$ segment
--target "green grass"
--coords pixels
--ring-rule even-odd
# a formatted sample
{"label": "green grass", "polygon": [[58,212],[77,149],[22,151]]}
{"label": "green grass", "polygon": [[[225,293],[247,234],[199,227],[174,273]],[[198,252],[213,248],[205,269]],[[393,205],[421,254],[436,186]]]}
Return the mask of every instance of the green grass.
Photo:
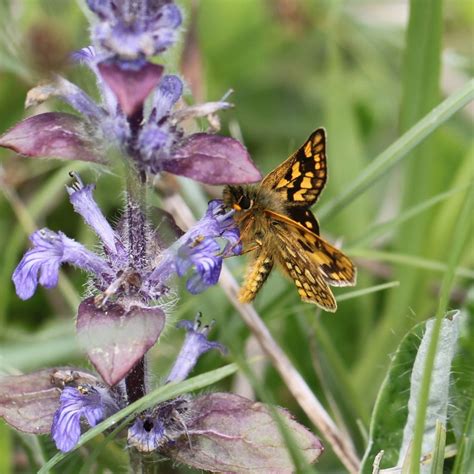
{"label": "green grass", "polygon": [[[393,398],[400,410],[387,417],[380,448],[386,451],[380,467],[391,468],[399,450],[399,430],[404,424],[408,395],[385,385],[394,378],[410,384],[403,367],[415,358],[418,333],[406,333],[435,314],[437,329],[447,310],[462,309],[468,316],[459,341],[461,361],[453,372],[451,399],[463,424],[458,428],[453,417],[439,430],[436,472],[441,472],[443,446],[452,446],[459,455],[444,461],[444,472],[462,473],[472,455],[472,428],[474,385],[466,382],[474,377],[473,305],[465,300],[474,280],[472,234],[474,159],[472,143],[472,108],[466,107],[474,99],[473,67],[468,48],[474,19],[464,14],[464,1],[411,1],[408,24],[387,25],[388,14],[376,15],[371,3],[294,0],[290,2],[200,0],[198,23],[206,99],[217,100],[231,87],[236,108],[222,114],[223,134],[237,127],[259,168],[265,174],[286,158],[316,128],[324,125],[328,134],[328,186],[314,211],[320,221],[322,235],[342,244],[342,248],[356,261],[359,270],[356,288],[336,289],[339,310],[333,316],[301,302],[292,284],[275,271],[256,299],[255,307],[277,341],[337,425],[345,430],[361,459],[366,451],[369,428],[384,414],[375,401]],[[66,267],[56,290],[40,290],[25,303],[15,295],[10,276],[28,245],[27,237],[36,226],[60,230],[93,248],[96,240],[69,205],[64,187],[69,181],[68,170],[79,171],[86,182],[97,181],[96,199],[108,217],[116,222],[123,204],[120,178],[77,162],[60,163],[23,159],[1,150],[0,163],[0,371],[7,373],[63,364],[87,365],[74,341],[75,309],[84,292],[84,276]],[[212,353],[205,356],[195,372],[202,383],[191,388],[211,390],[208,384],[215,381],[218,390],[234,390],[248,375],[253,396],[289,409],[298,420],[320,435],[277,372],[266,360],[246,368],[252,334],[218,286],[192,298],[184,292],[173,319],[192,319],[198,310],[217,323],[211,337],[230,346],[228,358]],[[23,103],[27,90],[42,78],[22,49],[32,25],[45,21],[52,29],[63,23],[64,41],[76,49],[87,44],[86,22],[76,1],[59,8],[55,2],[26,2],[0,36],[0,133],[24,116]],[[110,420],[83,435],[80,448],[65,456],[57,454],[47,436],[32,440],[0,424],[0,473],[74,472],[87,461],[87,472],[124,469],[123,441],[100,435]],[[173,360],[181,335],[169,328],[159,346],[151,351],[152,385],[157,387]],[[423,432],[431,370],[427,362],[411,453],[406,463],[406,472],[417,473]],[[210,199],[221,191],[179,179],[182,196],[197,217]],[[325,452],[311,472],[329,474],[346,470],[324,437]],[[93,80],[72,69],[65,74],[90,91],[94,90]],[[237,280],[243,279],[245,256],[227,262]],[[165,462],[161,472],[185,473],[194,471]],[[116,415],[112,423],[143,407],[146,399]],[[149,396],[155,400],[174,395],[162,387]],[[168,68],[180,63],[178,53],[166,55]],[[386,378],[392,358],[402,364]],[[294,6],[291,16],[276,7],[288,4]],[[155,193],[150,202],[159,205],[161,197]],[[438,336],[432,338],[431,360]],[[378,394],[384,380],[386,392]]]}

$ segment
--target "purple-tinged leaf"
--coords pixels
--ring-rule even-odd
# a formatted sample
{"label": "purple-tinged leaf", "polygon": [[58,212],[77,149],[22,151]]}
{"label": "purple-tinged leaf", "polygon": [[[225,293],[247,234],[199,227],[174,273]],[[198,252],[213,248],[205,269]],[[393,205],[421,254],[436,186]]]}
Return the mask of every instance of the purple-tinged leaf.
{"label": "purple-tinged leaf", "polygon": [[[186,417],[186,436],[182,436],[176,445],[172,446],[169,455],[174,459],[198,469],[216,472],[253,473],[268,473],[281,474],[294,472],[294,467],[285,442],[268,407],[261,403],[255,402],[231,393],[213,393],[196,398],[188,403],[189,411]],[[315,462],[324,449],[319,439],[303,426],[295,421],[287,411],[279,408],[278,410],[297,446],[308,463]]]}
{"label": "purple-tinged leaf", "polygon": [[259,181],[262,177],[259,171],[254,164],[244,146],[235,139],[203,133],[198,133],[189,137],[184,144],[174,151],[172,158],[163,159],[163,169],[174,174],[185,176],[209,184],[241,184]]}
{"label": "purple-tinged leaf", "polygon": [[128,310],[116,303],[107,303],[101,307],[97,307],[93,297],[82,301],[79,307],[76,325],[79,341],[87,353],[90,360],[104,380],[109,386],[113,386],[123,379],[134,366],[155,343],[163,330],[165,323],[165,316],[162,309],[133,306]]}
{"label": "purple-tinged leaf", "polygon": [[100,63],[98,66],[101,76],[116,96],[122,110],[128,117],[133,116],[143,105],[150,92],[157,86],[161,78],[164,69],[163,66],[147,63],[141,67],[136,69],[132,68],[126,68],[115,62],[109,62],[105,63]]}
{"label": "purple-tinged leaf", "polygon": [[92,381],[97,379],[89,373],[69,367],[60,367],[40,370],[26,375],[0,377],[0,416],[11,426],[22,432],[34,434],[42,434],[50,432],[53,416],[58,407],[61,388],[80,379]]}
{"label": "purple-tinged leaf", "polygon": [[76,116],[67,113],[49,112],[30,117],[18,123],[0,137],[0,146],[11,149],[19,154],[32,157],[51,157],[68,160],[78,160],[94,162],[100,162],[104,161],[96,144],[91,138],[91,134],[87,127],[86,123]]}

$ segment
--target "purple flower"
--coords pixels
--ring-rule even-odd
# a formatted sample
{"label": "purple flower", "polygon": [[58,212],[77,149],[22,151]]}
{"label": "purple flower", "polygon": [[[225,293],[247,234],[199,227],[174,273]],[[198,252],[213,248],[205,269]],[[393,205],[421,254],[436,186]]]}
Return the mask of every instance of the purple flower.
{"label": "purple flower", "polygon": [[52,436],[58,449],[64,452],[70,451],[77,443],[81,434],[81,421],[85,419],[90,426],[93,427],[104,419],[119,410],[119,407],[115,401],[110,395],[108,389],[103,387],[86,384],[75,387],[65,387],[60,396],[60,405],[54,416],[51,431]]}
{"label": "purple flower", "polygon": [[186,287],[191,294],[198,294],[204,291],[207,287],[215,285],[218,281],[222,267],[221,246],[211,237],[195,241],[189,240],[177,251],[176,268],[178,276],[183,277],[187,272],[189,268],[194,267],[195,271],[193,275],[187,280]]}
{"label": "purple flower", "polygon": [[108,223],[95,202],[92,195],[94,187],[90,185],[84,186],[78,175],[74,175],[75,183],[67,189],[74,208],[93,229],[102,241],[106,256],[102,257],[88,250],[79,243],[69,238],[61,232],[57,233],[47,229],[42,229],[33,233],[30,238],[34,248],[27,251],[15,270],[12,278],[15,285],[18,296],[23,299],[28,299],[34,294],[38,283],[47,288],[51,288],[57,286],[60,264],[69,263],[91,273],[94,277],[96,286],[101,289],[105,289],[114,279],[118,271],[126,265],[128,260],[124,244]]}
{"label": "purple flower", "polygon": [[116,256],[122,264],[126,262],[126,253],[125,248],[119,237],[105,218],[93,197],[94,185],[84,185],[78,174],[72,173],[71,175],[75,180],[71,186],[66,187],[72,205],[75,211],[83,217],[85,221],[96,233],[100,238],[108,255]]}
{"label": "purple flower", "polygon": [[61,232],[56,233],[46,229],[42,229],[33,233],[29,238],[35,247],[27,251],[14,272],[12,277],[18,296],[24,300],[30,298],[35,292],[38,282],[47,289],[57,286],[60,265],[66,262],[95,274],[100,281],[104,282],[110,274],[110,270],[105,261],[101,258]]}
{"label": "purple flower", "polygon": [[129,60],[153,56],[162,52],[173,44],[177,38],[178,29],[182,21],[182,16],[180,10],[171,0],[143,0],[138,2],[131,0],[87,0],[88,6],[98,16],[98,22],[92,27],[92,37],[95,44],[100,49],[103,56]]}
{"label": "purple flower", "polygon": [[[55,157],[69,160],[74,159],[106,163],[110,147],[117,149],[135,164],[139,171],[154,174],[165,171],[210,184],[235,184],[259,181],[261,175],[251,160],[247,150],[237,140],[208,133],[197,133],[187,136],[181,125],[183,121],[200,117],[208,117],[211,124],[218,110],[231,108],[231,104],[224,100],[175,109],[175,105],[182,97],[184,87],[182,81],[175,75],[163,75],[163,66],[148,62],[144,59],[123,60],[107,59],[97,53],[97,48],[89,47],[76,53],[73,58],[89,67],[96,76],[101,98],[98,104],[81,89],[62,77],[56,77],[53,82],[36,87],[29,91],[26,102],[27,107],[36,106],[53,97],[64,101],[79,113],[81,117],[68,113],[49,112],[30,117],[17,124],[0,137],[0,146],[12,149],[21,154],[33,157]],[[150,102],[150,112],[145,113],[145,100]]]}
{"label": "purple flower", "polygon": [[227,241],[227,244],[224,250],[224,255],[240,255],[242,251],[242,244],[240,240],[240,235],[239,228],[237,227],[233,218],[233,211],[229,212],[225,210],[222,200],[214,200],[210,201],[204,218],[212,231],[209,232],[216,237],[218,235]]}
{"label": "purple flower", "polygon": [[201,313],[197,313],[194,323],[190,321],[180,321],[177,325],[178,328],[184,328],[186,332],[185,340],[183,344],[180,352],[167,378],[166,382],[179,382],[185,380],[196,365],[199,358],[205,353],[213,349],[218,349],[221,353],[225,354],[226,350],[224,346],[219,343],[208,340],[208,335],[215,322],[214,321],[209,325],[201,326]]}
{"label": "purple flower", "polygon": [[[186,422],[188,415],[188,408],[189,398],[183,396],[159,404],[145,414],[140,415],[129,429],[128,434],[128,443],[142,453],[165,450],[169,447],[174,445],[175,441],[186,434]],[[167,378],[166,383],[183,381],[188,377],[202,355],[215,348],[225,355],[227,349],[219,343],[208,340],[208,335],[214,323],[201,327],[201,313],[198,313],[194,322],[188,321],[182,321],[177,324],[177,328],[185,328],[186,336],[179,354]]]}
{"label": "purple flower", "polygon": [[141,452],[148,453],[155,451],[162,444],[165,437],[165,428],[163,422],[156,416],[145,415],[137,417],[133,425],[128,429],[128,444],[134,447]]}
{"label": "purple flower", "polygon": [[[239,230],[232,217],[233,212],[225,212],[221,200],[214,200],[209,203],[204,219],[190,231],[191,235],[179,249],[177,253],[176,268],[178,276],[184,276],[190,268],[194,268],[194,274],[187,280],[186,287],[191,294],[197,294],[202,292],[208,287],[217,284],[221,271],[223,258],[232,255],[240,255],[242,248]],[[221,250],[220,240],[225,240],[225,246]]]}
{"label": "purple flower", "polygon": [[147,282],[150,286],[160,287],[175,271],[181,278],[192,268],[194,272],[187,282],[187,288],[190,293],[195,294],[202,292],[208,287],[216,284],[221,271],[223,257],[240,254],[242,248],[239,231],[232,217],[234,211],[226,212],[221,200],[214,200],[209,202],[205,216],[163,253],[158,265],[148,277]]}

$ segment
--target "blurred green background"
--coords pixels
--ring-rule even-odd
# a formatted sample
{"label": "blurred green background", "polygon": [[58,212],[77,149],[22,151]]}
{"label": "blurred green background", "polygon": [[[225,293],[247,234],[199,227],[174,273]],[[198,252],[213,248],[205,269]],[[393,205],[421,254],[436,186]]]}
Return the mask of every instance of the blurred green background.
{"label": "blurred green background", "polygon": [[[421,1],[413,12],[408,30],[409,5],[406,1],[205,0],[179,2],[187,13],[181,43],[163,59],[170,73],[180,68],[189,85],[187,100],[218,100],[232,87],[235,109],[222,115],[222,132],[241,138],[264,175],[296,149],[317,126],[327,129],[329,182],[314,214],[351,185],[373,159],[443,99],[461,87],[472,74],[474,6],[471,0]],[[451,250],[454,226],[468,187],[474,176],[474,152],[472,144],[472,121],[474,110],[472,103],[456,114],[410,154],[338,213],[326,212],[320,222],[322,236],[340,243],[359,267],[357,294],[351,289],[335,290],[341,300],[336,315],[320,313],[315,307],[301,303],[292,284],[274,272],[254,303],[275,337],[339,425],[349,433],[361,457],[364,452],[369,421],[376,394],[396,345],[411,327],[435,313],[443,271]],[[10,373],[63,364],[85,365],[74,339],[74,310],[84,290],[85,276],[65,267],[60,287],[51,291],[40,289],[29,301],[20,301],[15,295],[10,275],[28,246],[27,236],[36,227],[49,226],[93,247],[95,238],[71,208],[64,188],[70,170],[78,170],[85,181],[97,181],[96,199],[108,217],[118,219],[124,198],[117,190],[121,179],[84,164],[24,159],[1,149],[0,153],[0,371]],[[83,69],[66,65],[67,52],[88,45],[85,4],[71,0],[0,0],[0,133],[29,113],[66,107],[52,101],[26,113],[23,106],[27,90],[57,70],[94,95],[94,80]],[[230,347],[229,362],[235,354],[247,356],[256,350],[250,334],[218,286],[194,298],[184,295],[172,318],[192,318],[197,310],[218,321],[212,336]],[[49,440],[20,435],[0,424],[0,472],[34,472],[43,459],[55,452]],[[311,426],[274,369],[263,363],[257,375],[276,403],[289,409],[302,423]],[[465,247],[449,307],[462,308],[473,279],[473,236]],[[181,334],[170,328],[153,352],[154,379],[158,384],[175,356]],[[110,443],[99,454],[90,472],[123,472],[127,452]],[[210,196],[219,196],[219,188],[200,187],[183,179],[183,195],[198,216]],[[314,469],[317,473],[345,472],[327,444],[326,452]],[[222,383],[221,388],[251,395],[253,391],[242,375]],[[199,364],[196,374],[225,363],[218,354],[209,354]],[[86,449],[72,455],[56,472],[77,472],[77,458],[86,456]],[[229,262],[239,281],[244,271],[244,256]],[[162,472],[191,472],[165,463]],[[381,291],[371,291],[373,286],[387,284]],[[160,205],[159,196],[153,196],[153,204]]]}

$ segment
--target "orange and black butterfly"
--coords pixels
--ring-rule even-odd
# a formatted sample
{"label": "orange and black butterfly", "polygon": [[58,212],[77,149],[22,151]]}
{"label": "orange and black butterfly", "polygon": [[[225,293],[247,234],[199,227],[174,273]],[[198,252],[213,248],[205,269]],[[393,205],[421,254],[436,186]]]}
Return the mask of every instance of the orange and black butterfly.
{"label": "orange and black butterfly", "polygon": [[330,286],[353,286],[356,280],[356,268],[349,258],[336,248],[320,237],[318,222],[309,208],[317,201],[325,185],[327,177],[325,130],[321,128],[313,132],[303,145],[285,161],[269,174],[258,185],[236,186],[226,186],[223,195],[225,205],[236,210],[234,217],[239,227],[245,252],[254,251],[254,258],[249,266],[245,280],[239,294],[239,301],[244,302],[252,302],[276,263],[293,280],[303,301],[313,303],[328,311],[334,312],[337,307],[335,299]]}

